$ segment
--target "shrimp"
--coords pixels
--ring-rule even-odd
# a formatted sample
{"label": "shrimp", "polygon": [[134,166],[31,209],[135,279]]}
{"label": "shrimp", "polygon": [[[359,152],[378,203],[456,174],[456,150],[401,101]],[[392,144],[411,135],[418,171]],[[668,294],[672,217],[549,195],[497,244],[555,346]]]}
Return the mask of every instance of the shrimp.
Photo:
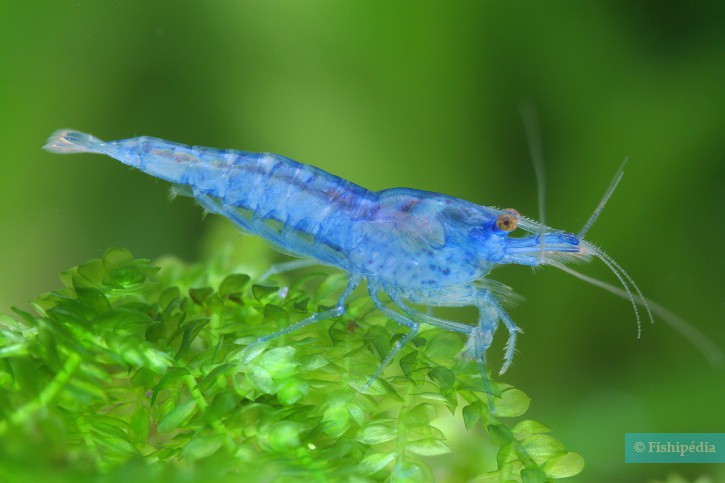
{"label": "shrimp", "polygon": [[[598,207],[578,235],[555,229],[521,216],[516,210],[486,207],[446,195],[406,188],[396,188],[373,192],[310,165],[303,164],[280,155],[189,146],[146,136],[106,142],[84,133],[61,129],[52,135],[43,149],[55,153],[101,153],[173,184],[176,193],[193,197],[207,211],[225,216],[244,231],[263,237],[281,252],[345,270],[348,284],[332,309],[323,311],[257,340],[262,343],[314,323],[343,315],[347,298],[365,280],[372,303],[379,311],[408,330],[397,340],[367,384],[371,383],[416,335],[422,322],[467,336],[467,345],[480,369],[490,408],[494,411],[491,387],[487,378],[486,353],[501,322],[509,334],[499,375],[511,366],[519,329],[502,306],[511,295],[511,289],[486,277],[496,265],[515,264],[533,267],[551,265],[580,275],[564,264],[599,258],[622,284],[624,292],[601,281],[599,285],[630,300],[639,326],[641,317],[636,303],[642,304],[650,320],[654,320],[647,300],[630,275],[610,257],[583,238],[622,177],[622,167]],[[413,305],[429,308],[471,306],[478,308],[478,322],[474,325],[445,320],[416,309]],[[304,260],[291,262],[290,269],[308,264]]]}

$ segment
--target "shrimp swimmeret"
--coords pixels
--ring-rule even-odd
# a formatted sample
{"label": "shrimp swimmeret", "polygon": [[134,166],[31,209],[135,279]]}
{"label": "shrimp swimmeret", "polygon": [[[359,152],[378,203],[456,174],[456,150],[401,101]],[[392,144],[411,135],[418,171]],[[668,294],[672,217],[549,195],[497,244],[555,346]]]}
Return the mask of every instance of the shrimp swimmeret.
{"label": "shrimp swimmeret", "polygon": [[[651,320],[651,309],[634,280],[611,257],[582,239],[621,178],[621,168],[597,209],[579,234],[566,233],[527,219],[514,210],[486,207],[445,195],[405,188],[396,188],[373,192],[314,167],[302,164],[279,155],[181,145],[149,136],[106,142],[78,131],[59,130],[50,137],[44,149],[56,153],[90,152],[104,154],[174,184],[176,192],[194,197],[206,210],[226,216],[244,230],[263,237],[284,253],[340,268],[348,273],[348,284],[334,308],[313,315],[297,323],[259,339],[264,342],[316,322],[340,316],[345,312],[345,301],[362,281],[366,279],[369,295],[377,309],[409,330],[394,345],[370,380],[369,385],[418,332],[421,322],[466,335],[492,405],[490,386],[487,379],[485,354],[501,321],[509,334],[501,374],[512,364],[518,328],[502,307],[502,300],[511,294],[508,288],[484,277],[498,264],[516,264],[532,266],[553,265],[588,281],[592,281],[563,264],[597,258],[606,264],[624,287],[624,291],[600,281],[594,283],[631,300],[639,326],[640,318],[636,303],[642,304]],[[427,307],[475,306],[480,314],[477,325],[444,320],[415,309],[411,304]],[[689,337],[705,352],[707,341],[699,332]],[[652,309],[666,319],[673,316],[652,303]],[[391,301],[387,304],[379,297],[384,292]],[[521,231],[526,236],[511,236]]]}

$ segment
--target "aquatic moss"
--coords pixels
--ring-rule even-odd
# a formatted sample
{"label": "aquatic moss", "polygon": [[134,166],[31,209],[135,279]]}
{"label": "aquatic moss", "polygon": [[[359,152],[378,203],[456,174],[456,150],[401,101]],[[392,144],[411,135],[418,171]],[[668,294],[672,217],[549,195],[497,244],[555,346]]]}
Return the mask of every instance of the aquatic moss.
{"label": "aquatic moss", "polygon": [[[465,342],[460,335],[426,327],[371,386],[364,384],[404,330],[375,310],[367,296],[352,297],[343,317],[309,326],[267,343],[255,343],[258,337],[295,322],[334,303],[345,284],[345,276],[316,273],[299,276],[290,283],[256,281],[247,274],[233,272],[221,258],[193,266],[168,258],[157,266],[122,249],[108,249],[101,259],[94,259],[60,275],[65,288],[38,297],[33,303],[34,315],[15,308],[16,317],[0,317],[0,465],[6,482],[52,477],[54,481],[117,480],[154,481],[164,477],[187,482],[209,477],[222,481],[245,477],[253,481],[407,481],[458,480],[536,482],[571,476],[583,470],[583,460],[553,437],[542,423],[521,418],[531,403],[522,390],[497,383],[496,417],[491,416],[476,364],[461,354]],[[488,434],[475,461],[460,462],[449,445],[448,427],[435,424],[444,412],[461,419],[472,433],[483,427]]]}

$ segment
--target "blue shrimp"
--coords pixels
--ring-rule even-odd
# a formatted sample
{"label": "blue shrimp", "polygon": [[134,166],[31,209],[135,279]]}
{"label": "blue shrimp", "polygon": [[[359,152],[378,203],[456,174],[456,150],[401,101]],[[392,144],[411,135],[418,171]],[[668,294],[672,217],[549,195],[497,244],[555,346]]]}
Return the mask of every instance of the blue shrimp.
{"label": "blue shrimp", "polygon": [[[346,288],[333,307],[259,339],[265,342],[310,324],[343,315],[345,301],[364,279],[371,299],[377,309],[408,330],[397,340],[367,384],[371,383],[418,332],[421,322],[466,335],[478,364],[493,412],[493,400],[486,372],[486,353],[501,322],[509,333],[500,374],[506,371],[512,363],[518,329],[501,304],[511,294],[509,288],[485,278],[496,265],[513,264],[532,266],[552,265],[575,273],[563,263],[600,258],[620,281],[634,309],[639,327],[640,317],[636,303],[641,303],[653,319],[645,297],[628,273],[605,253],[582,239],[621,177],[621,170],[580,234],[567,233],[527,219],[514,210],[485,207],[446,195],[406,188],[396,188],[373,192],[326,172],[279,155],[182,145],[147,136],[107,142],[80,132],[62,130],[52,134],[44,148],[53,153],[101,153],[174,184],[174,192],[191,196],[206,210],[228,217],[243,230],[263,237],[283,253],[343,269],[349,275]],[[435,307],[475,306],[480,314],[476,326],[444,320],[415,309],[412,305]],[[617,293],[618,289],[599,281],[599,285]],[[387,294],[390,304],[381,300],[381,293]],[[518,230],[526,236],[510,236]]]}

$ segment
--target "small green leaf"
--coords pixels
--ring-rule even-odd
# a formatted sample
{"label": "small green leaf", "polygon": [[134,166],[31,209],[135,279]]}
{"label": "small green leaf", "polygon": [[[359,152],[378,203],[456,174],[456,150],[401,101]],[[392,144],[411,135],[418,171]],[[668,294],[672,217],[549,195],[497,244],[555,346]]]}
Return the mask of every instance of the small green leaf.
{"label": "small green leaf", "polygon": [[67,272],[63,275],[69,275],[74,278],[72,274],[74,271],[85,280],[86,283],[75,286],[95,286],[101,284],[106,273],[107,268],[104,265],[103,261],[99,259],[93,259],[80,265],[74,270],[73,269]]}
{"label": "small green leaf", "polygon": [[281,328],[286,327],[289,323],[289,314],[286,310],[279,306],[274,304],[266,304],[264,308],[264,317],[263,321],[264,325],[271,328],[276,327]]}
{"label": "small green leaf", "polygon": [[462,409],[462,413],[466,429],[470,430],[481,418],[481,413],[483,405],[479,400],[478,402],[466,406]]}
{"label": "small green leaf", "polygon": [[299,365],[294,359],[295,352],[295,348],[287,346],[283,346],[270,349],[263,353],[254,363],[260,367],[263,367],[270,375],[270,377],[277,379],[287,378],[295,374],[296,370]]}
{"label": "small green leaf", "polygon": [[520,456],[517,450],[515,441],[502,445],[497,455],[497,463],[500,469],[501,468],[514,462],[519,461]]}
{"label": "small green leaf", "polygon": [[91,416],[90,421],[90,429],[96,442],[115,452],[129,454],[138,454],[137,449],[131,444],[125,431],[126,427],[124,422],[114,418],[99,416]]}
{"label": "small green leaf", "polygon": [[364,458],[358,467],[363,474],[367,475],[371,475],[381,470],[395,459],[395,453],[372,453]]}
{"label": "small green leaf", "polygon": [[410,427],[415,427],[421,425],[430,425],[430,421],[437,418],[437,412],[434,406],[428,403],[422,403],[409,410],[403,412],[402,417],[405,424]]}
{"label": "small green leaf", "polygon": [[290,377],[281,382],[277,391],[277,398],[284,404],[290,406],[292,405],[307,395],[310,390],[306,381],[297,377]]}
{"label": "small green leaf", "polygon": [[[178,367],[173,367],[168,370],[153,388],[155,394],[164,389],[172,391],[176,391],[178,386],[183,383],[183,378],[189,374],[188,370]],[[138,371],[140,372],[144,372],[144,378],[149,377],[145,371]],[[152,403],[154,402],[152,398]]]}
{"label": "small green leaf", "polygon": [[114,267],[118,265],[126,265],[134,262],[134,258],[132,254],[128,249],[115,247],[110,248],[106,249],[103,255],[103,264],[106,269]]}
{"label": "small green leaf", "polygon": [[418,351],[414,351],[404,357],[400,361],[400,366],[404,374],[409,377],[415,365],[416,360],[418,355]]}
{"label": "small green leaf", "polygon": [[337,299],[343,291],[347,283],[347,274],[336,273],[335,274],[328,276],[318,287],[315,294],[318,305],[334,305],[337,301]]}
{"label": "small green leaf", "polygon": [[301,369],[304,371],[313,371],[324,367],[329,364],[329,360],[321,355],[314,355],[303,358],[300,362],[301,364]]}
{"label": "small green leaf", "polygon": [[441,366],[437,366],[432,369],[428,373],[429,378],[437,385],[438,385],[442,392],[446,392],[452,389],[455,383],[455,373],[451,370],[445,367]]}
{"label": "small green leaf", "polygon": [[190,298],[198,305],[203,305],[215,291],[210,287],[202,287],[200,288],[189,288],[189,294]]}
{"label": "small green leaf", "polygon": [[363,429],[358,437],[358,441],[368,444],[378,444],[397,438],[397,432],[396,430],[385,425],[371,425],[364,428]]}
{"label": "small green leaf", "polygon": [[157,429],[159,433],[165,433],[174,430],[183,424],[194,412],[196,408],[196,402],[193,400],[189,400],[175,407],[160,420]]}
{"label": "small green leaf", "polygon": [[224,441],[224,435],[213,434],[213,435],[194,436],[183,448],[181,454],[184,457],[191,461],[207,458],[216,452],[222,445]]}
{"label": "small green leaf", "polygon": [[550,460],[555,457],[566,454],[566,450],[561,442],[549,435],[545,434],[536,434],[526,438],[521,442],[522,446],[533,459],[540,463]]}
{"label": "small green leaf", "polygon": [[35,327],[37,324],[36,318],[29,313],[17,307],[13,306],[11,310],[21,317],[21,322],[30,327]]}
{"label": "small green leaf", "polygon": [[496,397],[495,402],[496,415],[500,417],[516,417],[522,415],[528,410],[531,400],[524,392],[515,388],[508,388],[502,391],[500,399]]}
{"label": "small green leaf", "polygon": [[499,423],[492,423],[487,426],[487,430],[491,438],[492,442],[498,446],[504,446],[510,443],[514,440],[513,435],[508,427],[503,424]]}
{"label": "small green leaf", "polygon": [[279,291],[279,287],[275,286],[265,286],[256,284],[252,286],[252,291],[253,295],[256,300],[261,302],[265,299],[275,294]]}
{"label": "small green leaf", "polygon": [[422,400],[434,403],[447,404],[448,402],[447,398],[440,394],[432,392],[425,392],[421,393],[417,393],[413,395]]}
{"label": "small green leaf", "polygon": [[175,286],[166,288],[159,297],[158,303],[161,308],[165,309],[167,308],[180,299],[181,295],[180,289]]}
{"label": "small green leaf", "polygon": [[104,279],[104,283],[109,284],[110,280],[123,287],[140,284],[146,281],[146,276],[142,270],[138,267],[133,265],[127,265],[114,268],[108,271],[108,279]]}
{"label": "small green leaf", "polygon": [[464,344],[463,338],[459,335],[451,332],[441,331],[433,337],[429,338],[426,352],[426,356],[435,362],[440,365],[447,365],[460,353],[463,348]]}
{"label": "small green leaf", "polygon": [[396,483],[414,483],[430,481],[434,481],[433,473],[431,471],[424,463],[413,461],[403,461],[396,464],[390,476],[390,481]]}
{"label": "small green leaf", "polygon": [[286,452],[292,449],[299,447],[301,443],[299,437],[302,428],[299,423],[292,421],[280,421],[270,426],[268,433],[265,434],[267,442],[273,451]]}
{"label": "small green leaf", "polygon": [[228,298],[232,295],[240,294],[249,282],[251,278],[245,274],[231,274],[224,278],[219,287],[219,293],[221,297]]}
{"label": "small green leaf", "polygon": [[75,378],[70,381],[68,389],[74,394],[74,397],[83,400],[87,405],[94,399],[101,401],[105,401],[108,399],[108,395],[102,386],[95,383],[88,382],[80,379]]}
{"label": "small green leaf", "polygon": [[270,344],[267,342],[255,342],[240,349],[233,351],[228,358],[229,361],[239,361],[243,364],[249,364],[267,349]]}
{"label": "small green leaf", "polygon": [[356,424],[361,427],[365,424],[365,420],[366,416],[363,410],[360,406],[356,404],[351,403],[347,406],[351,417]]}
{"label": "small green leaf", "polygon": [[373,325],[368,328],[363,339],[372,346],[380,357],[382,359],[387,355],[391,347],[391,335],[383,326],[377,325]]}
{"label": "small green leaf", "polygon": [[211,423],[219,420],[233,411],[239,402],[232,393],[224,392],[215,396],[210,405],[206,409],[203,416],[203,420],[207,423]]}
{"label": "small green leaf", "polygon": [[428,438],[406,443],[405,447],[406,451],[423,456],[433,456],[450,452],[450,448],[442,441],[432,438]]}
{"label": "small green leaf", "polygon": [[348,381],[348,385],[360,393],[375,396],[380,396],[390,392],[392,388],[379,377],[369,383],[369,377],[359,376],[354,376]]}
{"label": "small green leaf", "polygon": [[512,431],[517,439],[523,439],[531,435],[538,434],[546,433],[551,431],[548,427],[541,423],[537,421],[533,420],[522,420],[513,427]]}
{"label": "small green leaf", "polygon": [[146,363],[144,366],[158,374],[164,374],[168,368],[172,366],[174,362],[174,357],[170,354],[161,351],[152,347],[145,347],[142,353]]}
{"label": "small green leaf", "polygon": [[28,343],[24,341],[19,343],[14,344],[10,344],[0,348],[0,358],[19,357],[27,355],[28,351]]}
{"label": "small green leaf", "polygon": [[91,309],[97,314],[102,314],[110,310],[111,306],[103,292],[95,288],[90,288],[78,287],[75,289],[78,300]]}
{"label": "small green leaf", "polygon": [[551,478],[567,478],[579,474],[584,468],[584,459],[577,453],[570,452],[565,454],[555,457],[545,462],[543,468],[547,476]]}
{"label": "small green leaf", "polygon": [[203,377],[199,382],[199,386],[202,391],[207,391],[221,379],[225,379],[236,371],[236,365],[229,363],[225,363],[217,366],[205,375]]}
{"label": "small green leaf", "polygon": [[310,298],[308,297],[304,297],[294,302],[294,308],[300,311],[306,312],[308,310],[308,306],[310,302]]}
{"label": "small green leaf", "polygon": [[150,430],[150,415],[148,409],[143,406],[138,406],[138,407],[131,416],[129,423],[131,429],[135,435],[133,442],[137,444],[145,444],[148,438]]}
{"label": "small green leaf", "polygon": [[96,435],[93,439],[97,443],[115,452],[130,455],[134,455],[139,453],[138,451],[127,439],[101,436]]}
{"label": "small green leaf", "polygon": [[182,330],[182,340],[180,344],[179,349],[175,355],[175,359],[179,359],[187,353],[192,343],[204,326],[208,324],[210,320],[209,318],[198,318],[184,323],[180,330]]}
{"label": "small green leaf", "polygon": [[521,477],[523,483],[547,483],[548,481],[545,473],[541,470],[537,468],[525,468],[521,470]]}
{"label": "small green leaf", "polygon": [[246,372],[248,385],[249,384],[256,389],[265,393],[270,394],[274,393],[275,389],[275,384],[269,372],[263,367],[257,366],[253,366]]}

